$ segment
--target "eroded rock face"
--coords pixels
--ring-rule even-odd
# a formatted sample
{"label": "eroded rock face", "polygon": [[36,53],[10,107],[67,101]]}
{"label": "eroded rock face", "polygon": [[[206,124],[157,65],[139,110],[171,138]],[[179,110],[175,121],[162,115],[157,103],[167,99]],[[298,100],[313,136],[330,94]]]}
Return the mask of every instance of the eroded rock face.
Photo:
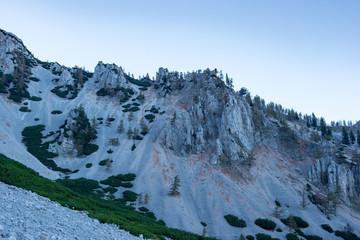
{"label": "eroded rock face", "polygon": [[105,86],[110,88],[114,88],[118,86],[124,86],[125,88],[126,82],[126,81],[124,73],[121,67],[115,66],[117,65],[107,64],[102,63],[104,62],[99,62],[95,69],[93,77],[95,83],[97,87],[98,88],[102,88]]}
{"label": "eroded rock face", "polygon": [[0,29],[0,71],[1,71],[6,74],[12,74],[15,66],[17,65],[15,55],[14,53],[17,52],[24,54],[25,57],[29,59],[34,60],[33,56],[32,55],[26,48],[23,44],[23,42],[13,34]]}
{"label": "eroded rock face", "polygon": [[254,125],[252,119],[252,113],[248,104],[246,104],[244,98],[236,94],[233,90],[226,88],[222,81],[217,77],[216,72],[207,70],[203,72],[189,73],[184,75],[177,73],[170,73],[165,69],[160,69],[157,75],[157,83],[160,87],[158,91],[160,95],[165,97],[178,106],[172,113],[170,120],[166,125],[166,132],[164,136],[164,143],[166,147],[173,150],[179,155],[208,153],[212,156],[210,162],[214,164],[221,163],[240,162],[247,158],[253,149],[254,143]]}
{"label": "eroded rock face", "polygon": [[359,177],[360,179],[359,170],[359,164],[341,164],[337,163],[333,160],[328,158],[329,159],[323,159],[317,160],[315,164],[311,168],[308,174],[308,177],[310,181],[317,185],[327,187],[329,191],[334,192],[339,192],[344,197],[358,197],[360,193],[359,184]]}

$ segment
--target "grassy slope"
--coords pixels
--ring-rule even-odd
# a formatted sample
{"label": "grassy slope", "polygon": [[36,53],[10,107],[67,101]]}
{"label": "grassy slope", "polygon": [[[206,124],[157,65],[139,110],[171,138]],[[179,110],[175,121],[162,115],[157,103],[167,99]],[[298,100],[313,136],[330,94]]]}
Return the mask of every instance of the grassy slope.
{"label": "grassy slope", "polygon": [[144,238],[161,239],[163,235],[173,239],[211,239],[177,229],[167,228],[154,220],[130,209],[126,206],[114,201],[95,199],[75,192],[70,189],[48,179],[42,177],[36,172],[20,163],[8,158],[0,153],[0,181],[12,185],[35,192],[40,195],[46,197],[63,205],[78,210],[83,210],[89,212],[89,216],[97,219],[103,223],[112,223],[117,225],[121,228],[135,235],[143,234]]}

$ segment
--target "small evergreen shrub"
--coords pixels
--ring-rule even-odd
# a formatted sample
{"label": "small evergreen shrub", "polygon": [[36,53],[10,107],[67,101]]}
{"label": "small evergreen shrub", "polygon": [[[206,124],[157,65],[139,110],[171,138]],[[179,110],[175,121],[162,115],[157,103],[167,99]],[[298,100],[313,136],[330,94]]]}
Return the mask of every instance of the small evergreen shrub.
{"label": "small evergreen shrub", "polygon": [[99,146],[95,144],[87,144],[84,146],[83,153],[85,155],[90,155],[95,152],[99,149]]}
{"label": "small evergreen shrub", "polygon": [[87,163],[86,166],[86,168],[88,168],[92,167],[92,163]]}
{"label": "small evergreen shrub", "polygon": [[[133,184],[129,182],[135,180],[136,175],[132,173],[130,173],[123,175],[124,174],[120,174],[115,176],[111,176],[105,180],[100,181],[100,183],[114,187],[122,187],[129,188],[133,187]],[[124,181],[126,182],[123,182]]]}
{"label": "small evergreen shrub", "polygon": [[277,228],[276,230],[277,232],[281,232],[284,231],[280,228]]}
{"label": "small evergreen shrub", "polygon": [[109,159],[103,159],[105,160],[101,160],[99,163],[100,166],[105,166],[108,160]]}
{"label": "small evergreen shrub", "polygon": [[127,190],[123,192],[123,197],[125,200],[126,201],[135,202],[137,200],[137,196],[138,194],[132,191],[128,190]]}
{"label": "small evergreen shrub", "polygon": [[271,236],[267,234],[259,233],[257,234],[256,235],[256,240],[273,240]]}
{"label": "small evergreen shrub", "polygon": [[29,77],[29,80],[31,80],[35,82],[39,82],[41,80],[39,78],[33,77]]}
{"label": "small evergreen shrub", "polygon": [[100,181],[101,185],[102,184],[108,185],[114,187],[119,187],[123,184],[121,180],[117,179],[112,176],[113,177],[109,177],[108,179]]}
{"label": "small evergreen shrub", "polygon": [[130,108],[131,106],[131,104],[127,104],[122,106],[124,108]]}
{"label": "small evergreen shrub", "polygon": [[[306,228],[310,225],[307,222],[300,217],[296,216],[294,216],[294,219],[296,223],[299,228]],[[281,223],[282,222],[286,225],[288,225],[289,221],[288,217],[287,219],[281,219]]]}
{"label": "small evergreen shrub", "polygon": [[40,101],[43,99],[41,97],[33,96],[32,95],[29,99],[29,100],[34,101]]}
{"label": "small evergreen shrub", "polygon": [[144,116],[146,119],[150,121],[151,120],[155,119],[155,115],[153,114],[148,114]]}
{"label": "small evergreen shrub", "polygon": [[56,114],[62,114],[62,111],[58,110],[54,110],[50,113],[53,114],[55,115]]}
{"label": "small evergreen shrub", "polygon": [[306,234],[305,233],[304,234],[302,230],[298,228],[299,229],[295,229],[295,233],[300,236],[306,238]]}
{"label": "small evergreen shrub", "polygon": [[39,121],[39,118],[36,118],[33,120],[38,121]]}
{"label": "small evergreen shrub", "polygon": [[107,187],[103,189],[103,192],[106,193],[114,194],[117,190],[116,188],[112,187]]}
{"label": "small evergreen shrub", "polygon": [[152,212],[146,212],[145,215],[146,216],[152,219],[156,220],[156,217],[154,213]]}
{"label": "small evergreen shrub", "polygon": [[135,143],[134,145],[133,143],[131,150],[134,151],[136,147]]}
{"label": "small evergreen shrub", "polygon": [[148,208],[144,207],[140,207],[138,210],[142,212],[147,212],[150,210]]}
{"label": "small evergreen shrub", "polygon": [[319,236],[315,235],[306,235],[305,239],[306,238],[308,240],[323,240],[323,238]]}
{"label": "small evergreen shrub", "polygon": [[125,182],[121,184],[122,187],[127,188],[132,188],[133,186],[133,184],[129,182]]}
{"label": "small evergreen shrub", "polygon": [[341,231],[337,231],[339,230],[335,231],[335,236],[337,236],[343,238],[345,240],[360,240],[360,238],[355,234],[351,232]]}
{"label": "small evergreen shrub", "polygon": [[163,226],[166,226],[166,223],[162,220],[161,219],[156,222]]}
{"label": "small evergreen shrub", "polygon": [[54,88],[50,91],[56,94],[58,96],[62,98],[66,98],[67,94],[68,96],[69,90],[64,90],[66,91],[59,90],[65,86],[58,86]]}
{"label": "small evergreen shrub", "polygon": [[251,235],[247,235],[246,238],[248,240],[255,240],[255,237]]}
{"label": "small evergreen shrub", "polygon": [[26,106],[28,105],[28,102],[26,102],[22,103]]}
{"label": "small evergreen shrub", "polygon": [[112,152],[113,154],[113,150],[110,148],[111,149],[107,150],[107,153],[111,154]]}
{"label": "small evergreen shrub", "polygon": [[19,111],[24,112],[32,112],[30,111],[32,110],[28,109],[29,108],[24,106],[20,108]]}
{"label": "small evergreen shrub", "polygon": [[134,181],[136,177],[136,174],[132,173],[128,173],[126,174],[121,174],[114,176],[118,179],[122,181]]}
{"label": "small evergreen shrub", "polygon": [[298,236],[296,234],[292,233],[289,233],[286,235],[286,239],[289,240],[299,240]]}
{"label": "small evergreen shrub", "polygon": [[267,219],[263,219],[259,218],[255,220],[255,224],[260,227],[266,230],[274,230],[276,226],[276,223],[271,220]]}
{"label": "small evergreen shrub", "polygon": [[88,179],[84,178],[80,178],[78,179],[60,179],[56,180],[56,182],[77,192],[85,195],[89,195],[93,194],[94,189],[98,188],[100,187],[99,183],[95,180]]}
{"label": "small evergreen shrub", "polygon": [[281,203],[277,200],[275,200],[275,203],[277,207],[281,207]]}
{"label": "small evergreen shrub", "polygon": [[322,224],[321,226],[322,228],[330,233],[333,233],[334,232],[331,226],[327,224]]}
{"label": "small evergreen shrub", "polygon": [[230,225],[236,227],[243,228],[247,226],[246,221],[235,216],[230,214],[226,215],[224,217],[229,224]]}

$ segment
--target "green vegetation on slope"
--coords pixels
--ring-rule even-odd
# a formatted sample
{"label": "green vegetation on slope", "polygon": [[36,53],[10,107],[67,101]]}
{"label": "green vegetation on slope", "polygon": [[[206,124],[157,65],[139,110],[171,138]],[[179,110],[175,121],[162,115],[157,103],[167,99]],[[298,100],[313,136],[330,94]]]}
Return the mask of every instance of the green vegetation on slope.
{"label": "green vegetation on slope", "polygon": [[40,195],[48,198],[70,208],[89,212],[89,216],[97,219],[103,223],[112,223],[117,225],[122,229],[128,231],[132,234],[137,235],[143,234],[144,238],[161,239],[165,236],[174,239],[212,239],[176,229],[168,228],[153,219],[133,210],[128,206],[119,204],[118,201],[105,200],[97,199],[77,193],[70,189],[48,179],[42,177],[36,172],[20,163],[8,158],[0,153],[0,181],[12,185],[35,192]]}
{"label": "green vegetation on slope", "polygon": [[64,173],[70,173],[71,171],[70,169],[66,169],[58,167],[54,161],[48,158],[52,158],[58,156],[56,153],[50,152],[48,150],[49,142],[42,143],[42,140],[43,136],[41,132],[45,130],[45,126],[43,125],[36,125],[34,126],[25,127],[23,131],[22,132],[23,140],[22,140],[26,146],[28,151],[34,156],[38,159],[46,166],[51,169],[55,171],[60,171]]}

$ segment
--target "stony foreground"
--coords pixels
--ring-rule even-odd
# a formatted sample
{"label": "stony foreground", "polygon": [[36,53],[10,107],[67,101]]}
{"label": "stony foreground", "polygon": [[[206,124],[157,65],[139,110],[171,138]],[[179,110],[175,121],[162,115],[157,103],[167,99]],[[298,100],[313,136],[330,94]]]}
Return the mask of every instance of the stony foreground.
{"label": "stony foreground", "polygon": [[71,210],[36,194],[32,192],[23,190],[0,182],[0,239],[9,239],[13,240],[18,239],[34,240],[43,239],[95,239],[116,239],[123,240],[141,239],[119,229],[116,225],[102,224],[97,220],[89,218],[86,213],[77,211]]}

